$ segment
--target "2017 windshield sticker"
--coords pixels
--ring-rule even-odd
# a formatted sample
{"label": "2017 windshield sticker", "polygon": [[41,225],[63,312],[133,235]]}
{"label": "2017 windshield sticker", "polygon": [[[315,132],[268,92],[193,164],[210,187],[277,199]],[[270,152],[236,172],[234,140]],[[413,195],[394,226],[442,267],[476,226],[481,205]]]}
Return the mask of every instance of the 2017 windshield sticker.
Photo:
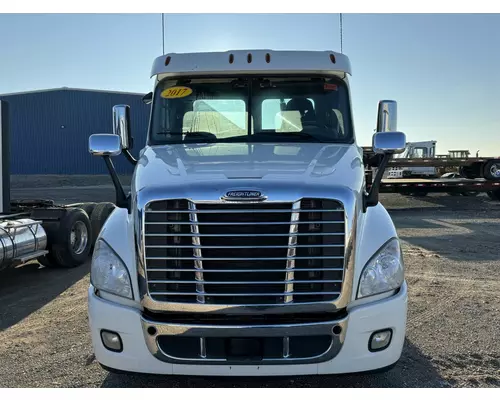
{"label": "2017 windshield sticker", "polygon": [[175,86],[177,87],[171,87],[162,91],[161,93],[161,97],[168,99],[182,98],[188,96],[193,92],[191,88],[179,86]]}

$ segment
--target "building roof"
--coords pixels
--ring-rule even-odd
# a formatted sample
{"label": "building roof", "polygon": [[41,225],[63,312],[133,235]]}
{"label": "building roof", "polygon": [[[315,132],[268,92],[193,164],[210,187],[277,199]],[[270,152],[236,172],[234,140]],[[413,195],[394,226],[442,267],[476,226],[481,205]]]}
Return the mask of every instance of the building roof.
{"label": "building roof", "polygon": [[1,96],[22,95],[27,94],[39,93],[57,91],[74,91],[95,92],[102,93],[119,94],[136,95],[140,96],[144,96],[146,94],[144,93],[127,92],[121,91],[113,91],[109,90],[91,89],[77,88],[63,87],[59,87],[61,88],[39,89],[40,90],[27,91],[7,93],[0,93],[0,97]]}

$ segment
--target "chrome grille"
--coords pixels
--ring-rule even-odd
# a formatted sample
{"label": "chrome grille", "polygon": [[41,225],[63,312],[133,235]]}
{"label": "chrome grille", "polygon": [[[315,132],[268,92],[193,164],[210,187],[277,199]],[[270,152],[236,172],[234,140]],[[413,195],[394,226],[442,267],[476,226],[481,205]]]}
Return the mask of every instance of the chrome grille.
{"label": "chrome grille", "polygon": [[271,202],[255,203],[196,203],[183,199],[151,202],[146,208],[144,229],[145,263],[149,294],[153,300],[167,302],[242,305],[273,305],[287,303],[304,303],[333,301],[340,295],[344,273],[345,217],[341,203],[328,199],[303,199],[294,203],[275,203]]}

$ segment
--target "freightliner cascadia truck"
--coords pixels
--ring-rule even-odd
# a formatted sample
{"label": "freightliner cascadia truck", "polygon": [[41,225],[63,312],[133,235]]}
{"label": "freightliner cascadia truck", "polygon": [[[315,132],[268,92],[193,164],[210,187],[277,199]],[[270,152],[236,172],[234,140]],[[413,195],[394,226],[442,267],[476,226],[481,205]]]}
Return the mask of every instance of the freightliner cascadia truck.
{"label": "freightliner cascadia truck", "polygon": [[[381,179],[391,157],[405,150],[406,138],[396,127],[397,103],[385,99],[378,103],[377,130],[372,139],[372,151],[381,157],[370,186],[366,186],[362,147],[356,141],[349,80],[351,68],[348,56],[330,51],[288,51],[254,50],[162,55],[154,61],[151,75],[155,77],[153,91],[143,97],[151,107],[147,139],[137,158],[132,157],[133,134],[130,130],[130,112],[127,104],[113,107],[113,133],[90,135],[89,152],[104,159],[116,189],[116,205],[96,239],[91,268],[91,282],[88,293],[89,321],[96,360],[107,370],[171,375],[248,376],[333,374],[383,370],[392,367],[400,358],[404,344],[407,313],[407,290],[401,246],[394,224],[378,198]],[[112,163],[112,157],[122,154],[135,165],[129,194],[125,192]]]}

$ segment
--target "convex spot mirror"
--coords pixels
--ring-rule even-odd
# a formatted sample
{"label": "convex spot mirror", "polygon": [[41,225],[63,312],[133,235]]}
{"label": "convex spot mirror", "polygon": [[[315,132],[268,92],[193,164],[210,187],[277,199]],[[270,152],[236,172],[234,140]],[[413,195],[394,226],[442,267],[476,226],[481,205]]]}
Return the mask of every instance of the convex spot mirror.
{"label": "convex spot mirror", "polygon": [[97,156],[115,156],[120,155],[122,150],[120,137],[114,134],[94,134],[89,137],[89,151],[92,155]]}

